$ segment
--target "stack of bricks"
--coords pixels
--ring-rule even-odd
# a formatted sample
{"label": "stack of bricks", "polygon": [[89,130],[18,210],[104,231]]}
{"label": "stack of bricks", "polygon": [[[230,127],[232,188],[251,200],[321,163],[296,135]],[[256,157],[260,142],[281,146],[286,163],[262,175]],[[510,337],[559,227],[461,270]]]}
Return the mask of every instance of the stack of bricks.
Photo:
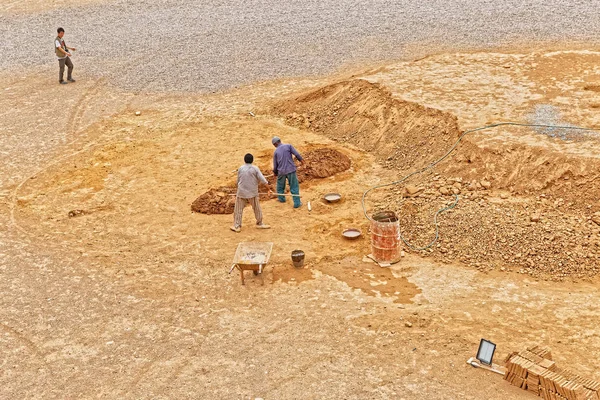
{"label": "stack of bricks", "polygon": [[511,353],[506,360],[506,369],[505,380],[546,400],[600,400],[600,383],[592,380],[583,378],[573,372],[557,367],[551,356],[550,349],[544,347],[534,346],[518,353]]}

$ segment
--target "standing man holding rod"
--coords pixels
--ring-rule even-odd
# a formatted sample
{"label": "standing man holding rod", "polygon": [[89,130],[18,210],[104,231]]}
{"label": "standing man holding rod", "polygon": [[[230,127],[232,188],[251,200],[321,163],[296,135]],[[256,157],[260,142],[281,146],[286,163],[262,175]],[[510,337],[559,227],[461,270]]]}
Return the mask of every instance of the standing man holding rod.
{"label": "standing man holding rod", "polygon": [[273,158],[273,170],[274,174],[277,178],[277,187],[278,201],[282,203],[286,203],[286,199],[283,195],[285,191],[286,181],[289,183],[290,188],[290,192],[292,195],[294,208],[298,208],[302,206],[299,194],[299,184],[296,172],[297,170],[294,160],[294,156],[302,164],[304,164],[304,160],[298,151],[291,144],[282,144],[280,138],[276,136],[272,138],[272,144],[276,149]]}
{"label": "standing man holding rod", "polygon": [[77,49],[70,47],[66,46],[64,39],[63,39],[65,31],[61,26],[57,30],[57,36],[55,40],[55,52],[58,58],[59,66],[59,84],[68,84],[63,80],[64,74],[65,64],[68,68],[67,79],[70,82],[74,82],[76,81],[72,78],[73,64],[70,58],[71,54],[69,51],[74,51]]}
{"label": "standing man holding rod", "polygon": [[245,164],[239,168],[238,173],[236,200],[234,208],[234,223],[230,229],[237,233],[241,232],[243,212],[245,206],[249,204],[252,206],[256,220],[256,227],[260,229],[270,229],[269,225],[263,224],[263,217],[259,199],[259,184],[262,183],[267,186],[269,195],[271,195],[271,190],[266,179],[257,166],[252,165],[254,158],[252,154],[248,153],[244,157]]}

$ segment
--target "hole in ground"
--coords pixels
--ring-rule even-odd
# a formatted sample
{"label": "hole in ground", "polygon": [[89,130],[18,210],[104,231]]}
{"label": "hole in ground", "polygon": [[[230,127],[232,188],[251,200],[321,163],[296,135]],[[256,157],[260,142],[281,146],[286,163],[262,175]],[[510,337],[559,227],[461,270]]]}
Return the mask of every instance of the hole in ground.
{"label": "hole in ground", "polygon": [[[309,151],[303,155],[305,164],[298,167],[297,175],[300,183],[313,180],[326,178],[349,169],[351,165],[351,161],[349,157],[337,150],[329,148],[323,148]],[[234,184],[232,185],[211,189],[200,196],[192,203],[191,207],[192,211],[205,214],[232,214],[234,210],[236,189],[238,187]],[[272,176],[267,179],[272,190],[275,190],[276,177]],[[266,171],[270,171],[270,166],[260,168],[264,175],[269,175]],[[261,195],[259,200],[264,201],[271,199],[265,195]]]}

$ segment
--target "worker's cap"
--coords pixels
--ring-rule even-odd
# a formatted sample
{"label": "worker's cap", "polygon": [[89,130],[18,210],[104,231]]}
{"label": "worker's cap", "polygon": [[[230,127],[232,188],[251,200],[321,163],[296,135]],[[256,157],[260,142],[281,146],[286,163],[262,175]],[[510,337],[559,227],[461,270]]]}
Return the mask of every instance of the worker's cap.
{"label": "worker's cap", "polygon": [[281,139],[279,137],[275,136],[272,139],[272,143],[273,145],[281,141]]}

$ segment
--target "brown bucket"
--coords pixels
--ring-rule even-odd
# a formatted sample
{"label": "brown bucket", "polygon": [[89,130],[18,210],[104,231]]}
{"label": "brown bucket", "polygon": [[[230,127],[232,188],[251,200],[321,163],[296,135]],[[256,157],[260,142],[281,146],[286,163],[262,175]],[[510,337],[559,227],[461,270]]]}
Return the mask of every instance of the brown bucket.
{"label": "brown bucket", "polygon": [[391,264],[399,261],[401,249],[400,242],[400,234],[399,221],[395,213],[390,211],[386,211],[375,214],[371,222],[371,245],[373,258],[380,263],[387,263]]}

